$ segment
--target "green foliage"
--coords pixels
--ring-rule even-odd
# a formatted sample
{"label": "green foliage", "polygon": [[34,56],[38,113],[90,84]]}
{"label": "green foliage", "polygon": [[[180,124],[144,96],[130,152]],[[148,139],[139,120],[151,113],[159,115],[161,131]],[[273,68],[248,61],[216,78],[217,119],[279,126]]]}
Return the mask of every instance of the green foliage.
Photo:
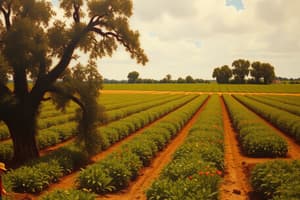
{"label": "green foliage", "polygon": [[220,181],[220,177],[223,173],[224,167],[223,136],[223,126],[221,105],[217,96],[212,96],[198,119],[189,132],[189,133],[183,144],[177,149],[173,156],[172,160],[163,170],[160,176],[146,192],[147,199],[214,199],[218,199],[218,186]]}
{"label": "green foliage", "polygon": [[[148,166],[151,160],[159,150],[159,139],[162,139],[156,135],[162,135],[169,134],[169,140],[171,135],[175,136],[178,132],[170,133],[171,129],[166,129],[166,123],[180,124],[180,128],[178,130],[182,128],[186,122],[190,119],[207,97],[208,96],[202,96],[195,99],[166,117],[160,122],[153,126],[153,131],[146,129],[143,133],[138,135],[132,140],[121,146],[120,153],[112,154],[99,162],[90,166],[81,172],[78,178],[79,187],[85,189],[91,190],[98,193],[105,193],[110,191],[114,191],[122,189],[128,185],[130,180],[134,179],[138,175],[138,171],[144,166]],[[162,132],[155,132],[158,130],[162,130]],[[159,127],[161,123],[164,127]]]}
{"label": "green foliage", "polygon": [[274,106],[270,106],[253,100],[246,97],[238,96],[237,94],[236,98],[243,103],[252,110],[266,119],[283,131],[288,134],[295,138],[298,143],[300,140],[300,117],[280,109],[274,108]]}
{"label": "green foliage", "polygon": [[228,108],[233,124],[239,135],[239,139],[242,147],[243,152],[247,155],[255,157],[285,157],[288,151],[288,146],[285,140],[278,135],[273,129],[268,126],[263,122],[254,114],[235,100],[230,95],[225,95],[224,99]]}
{"label": "green foliage", "polygon": [[9,172],[5,176],[5,180],[8,180],[9,183],[8,183],[11,187],[13,191],[20,192],[24,192],[37,193],[41,191],[51,183],[57,181],[59,177],[61,177],[63,173],[61,168],[58,163],[59,162],[53,161],[52,162],[46,163],[40,163],[36,166],[32,167],[25,166],[13,171]]}
{"label": "green foliage", "polygon": [[235,68],[232,71],[232,72],[237,83],[245,83],[245,77],[248,76],[249,72],[250,62],[247,60],[240,59],[238,60],[233,61],[232,66]]}
{"label": "green foliage", "polygon": [[232,70],[228,67],[230,66],[225,65],[219,68],[216,68],[214,69],[212,77],[216,79],[218,83],[229,83],[229,80],[232,76]]}
{"label": "green foliage", "polygon": [[300,164],[299,159],[291,162],[276,160],[277,161],[272,161],[260,164],[257,164],[251,173],[251,184],[254,190],[264,195],[266,199],[274,199],[278,200],[289,199],[295,199],[299,198],[300,194],[298,189],[300,185]]}
{"label": "green foliage", "polygon": [[139,73],[135,71],[131,72],[130,72],[127,77],[128,79],[128,83],[136,83],[137,80],[139,76]]}
{"label": "green foliage", "polygon": [[96,199],[96,195],[91,193],[86,192],[78,190],[57,190],[55,191],[50,193],[46,195],[41,198],[43,200],[56,200],[60,199],[69,200],[94,200]]}

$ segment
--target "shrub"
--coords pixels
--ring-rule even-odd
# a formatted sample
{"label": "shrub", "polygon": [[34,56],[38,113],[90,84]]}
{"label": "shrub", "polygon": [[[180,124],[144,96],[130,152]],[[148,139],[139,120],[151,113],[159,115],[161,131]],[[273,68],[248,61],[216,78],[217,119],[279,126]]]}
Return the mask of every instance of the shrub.
{"label": "shrub", "polygon": [[66,200],[94,200],[96,199],[96,195],[91,193],[86,192],[78,190],[57,190],[53,192],[46,195],[41,198],[43,200],[63,200],[61,199]]}

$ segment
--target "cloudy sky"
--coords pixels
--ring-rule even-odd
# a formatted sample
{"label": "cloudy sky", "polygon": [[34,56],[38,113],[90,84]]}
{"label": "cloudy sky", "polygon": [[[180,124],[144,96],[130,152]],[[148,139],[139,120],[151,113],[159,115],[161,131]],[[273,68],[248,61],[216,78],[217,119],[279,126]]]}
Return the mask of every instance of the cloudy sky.
{"label": "cloudy sky", "polygon": [[211,79],[213,69],[226,64],[230,66],[233,60],[241,58],[257,61],[269,62],[275,66],[277,76],[300,78],[300,0],[295,0],[133,0],[134,8],[134,14],[130,22],[133,29],[139,30],[141,37],[141,44],[149,58],[149,63],[145,66],[137,65],[121,47],[112,57],[99,60],[99,69],[104,78],[115,79],[126,79],[129,71],[139,71],[141,78],[150,78],[161,79],[170,73],[174,79],[191,75],[195,78]]}

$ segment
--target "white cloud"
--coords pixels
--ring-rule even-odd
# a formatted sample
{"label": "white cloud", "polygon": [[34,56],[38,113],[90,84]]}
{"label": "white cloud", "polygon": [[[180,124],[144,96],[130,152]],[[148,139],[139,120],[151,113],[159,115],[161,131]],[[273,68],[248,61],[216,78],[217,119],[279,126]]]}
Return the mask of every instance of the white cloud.
{"label": "white cloud", "polygon": [[300,32],[300,14],[298,10],[300,6],[300,0],[244,0],[244,10],[238,10],[232,6],[226,6],[225,0],[155,0],[134,0],[134,14],[131,20],[132,27],[141,33],[141,43],[151,61],[144,67],[137,65],[122,48],[111,58],[106,58],[99,61],[99,69],[105,78],[126,79],[128,72],[135,70],[140,72],[142,77],[159,79],[170,73],[175,78],[191,74],[194,78],[210,78],[214,67],[226,64],[230,65],[234,59],[245,58],[253,61],[257,60],[269,62],[275,66],[278,76],[300,77],[300,42],[299,38]]}

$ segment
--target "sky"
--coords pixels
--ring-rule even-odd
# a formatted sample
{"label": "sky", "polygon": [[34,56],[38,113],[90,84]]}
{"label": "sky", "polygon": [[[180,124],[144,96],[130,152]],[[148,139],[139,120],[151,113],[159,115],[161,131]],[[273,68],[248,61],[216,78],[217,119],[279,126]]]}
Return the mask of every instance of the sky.
{"label": "sky", "polygon": [[[139,72],[141,78],[163,79],[167,74],[172,74],[172,80],[189,75],[195,78],[212,79],[213,69],[225,65],[231,66],[233,61],[240,58],[255,61],[267,62],[273,64],[277,76],[293,78],[300,77],[300,4],[300,0],[175,0],[133,0],[134,13],[130,20],[131,27],[140,32],[140,41],[150,61],[144,66],[138,65],[121,46],[112,57],[104,58],[98,61],[99,71],[107,79],[127,79],[128,72],[135,71]],[[84,63],[87,57],[83,54],[80,59]],[[57,0],[53,0],[54,5],[58,5]]]}

